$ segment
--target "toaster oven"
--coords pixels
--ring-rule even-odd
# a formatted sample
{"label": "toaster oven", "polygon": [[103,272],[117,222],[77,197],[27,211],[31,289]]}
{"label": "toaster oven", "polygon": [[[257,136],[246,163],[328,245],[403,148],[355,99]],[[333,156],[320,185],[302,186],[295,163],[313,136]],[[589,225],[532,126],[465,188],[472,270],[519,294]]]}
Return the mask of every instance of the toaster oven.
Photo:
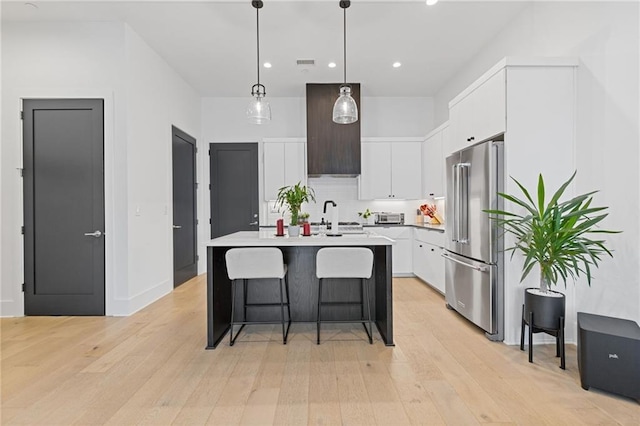
{"label": "toaster oven", "polygon": [[404,213],[379,212],[375,216],[375,224],[404,224]]}

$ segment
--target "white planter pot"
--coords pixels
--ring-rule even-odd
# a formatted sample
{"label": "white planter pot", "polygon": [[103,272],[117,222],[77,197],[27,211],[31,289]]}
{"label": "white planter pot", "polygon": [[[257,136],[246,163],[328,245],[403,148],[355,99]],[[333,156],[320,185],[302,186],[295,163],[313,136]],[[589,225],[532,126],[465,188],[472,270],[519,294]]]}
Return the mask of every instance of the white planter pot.
{"label": "white planter pot", "polygon": [[288,228],[288,235],[291,237],[298,237],[300,234],[300,226],[298,225],[289,225]]}

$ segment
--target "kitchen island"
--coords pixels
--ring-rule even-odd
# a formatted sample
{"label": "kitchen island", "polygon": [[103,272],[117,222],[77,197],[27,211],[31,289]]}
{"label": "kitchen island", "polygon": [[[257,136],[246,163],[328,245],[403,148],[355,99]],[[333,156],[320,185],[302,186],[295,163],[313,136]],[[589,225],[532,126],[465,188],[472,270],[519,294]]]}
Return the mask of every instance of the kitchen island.
{"label": "kitchen island", "polygon": [[[384,343],[389,346],[393,346],[392,277],[392,250],[393,240],[373,233],[351,234],[335,237],[313,235],[306,237],[276,237],[273,230],[267,229],[259,231],[242,231],[210,240],[207,244],[207,349],[214,349],[220,342],[229,330],[231,316],[231,286],[226,269],[225,254],[227,250],[236,247],[276,247],[282,250],[285,262],[288,266],[288,276],[292,322],[316,322],[318,281],[315,275],[315,259],[317,251],[323,247],[368,247],[374,252],[374,268],[370,283],[374,291],[369,291],[373,318]],[[322,296],[328,300],[357,300],[359,296],[359,285],[332,284],[330,282]],[[277,300],[279,292],[278,287],[265,281],[265,285],[253,285],[249,291],[252,303],[262,303]],[[323,320],[360,319],[360,309],[357,307],[336,306],[323,308]],[[265,308],[250,310],[247,314],[250,320],[279,320],[279,308]],[[240,316],[243,311],[241,298],[238,294],[235,312]],[[295,334],[295,324],[291,328]]]}

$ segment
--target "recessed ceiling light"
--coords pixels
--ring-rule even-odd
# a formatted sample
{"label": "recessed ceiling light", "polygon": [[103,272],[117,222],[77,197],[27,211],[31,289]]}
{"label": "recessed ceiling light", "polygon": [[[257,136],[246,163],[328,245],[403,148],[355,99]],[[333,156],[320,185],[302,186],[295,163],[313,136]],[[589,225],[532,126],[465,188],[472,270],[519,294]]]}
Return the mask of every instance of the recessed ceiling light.
{"label": "recessed ceiling light", "polygon": [[426,0],[426,4],[429,6],[435,5],[438,1],[439,0]]}
{"label": "recessed ceiling light", "polygon": [[272,66],[273,65],[269,62],[266,62],[262,65],[266,68],[271,68]]}
{"label": "recessed ceiling light", "polygon": [[393,65],[394,68],[398,68],[401,67],[402,64],[399,62],[394,62]]}
{"label": "recessed ceiling light", "polygon": [[334,62],[330,62],[328,65],[329,68],[334,68],[338,65]]}

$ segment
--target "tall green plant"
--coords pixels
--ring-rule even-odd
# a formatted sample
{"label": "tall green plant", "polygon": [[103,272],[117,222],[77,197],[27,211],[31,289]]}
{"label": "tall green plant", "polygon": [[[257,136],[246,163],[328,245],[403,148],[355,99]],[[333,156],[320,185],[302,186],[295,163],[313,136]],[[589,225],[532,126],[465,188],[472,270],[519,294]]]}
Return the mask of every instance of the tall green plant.
{"label": "tall green plant", "polygon": [[312,188],[303,185],[299,182],[292,186],[287,186],[279,188],[276,203],[276,207],[281,207],[286,205],[286,207],[291,213],[290,225],[298,225],[298,217],[303,203],[306,202],[315,201],[315,194]]}
{"label": "tall green plant", "polygon": [[593,234],[608,234],[620,232],[598,229],[596,225],[609,214],[603,212],[609,207],[591,207],[594,191],[579,195],[567,201],[560,202],[561,197],[576,175],[575,171],[570,179],[561,185],[551,198],[549,202],[545,204],[545,187],[543,177],[539,175],[537,187],[537,198],[536,203],[525,187],[512,177],[524,195],[524,199],[503,193],[498,193],[502,198],[526,210],[523,214],[501,210],[486,210],[498,224],[507,233],[513,234],[516,238],[515,245],[504,250],[512,252],[511,258],[517,250],[525,256],[521,281],[529,274],[535,265],[540,265],[540,290],[546,291],[561,278],[566,286],[567,277],[575,279],[585,273],[589,286],[591,282],[591,268],[597,267],[604,253],[612,257],[611,251],[606,248],[604,240],[588,238]]}

